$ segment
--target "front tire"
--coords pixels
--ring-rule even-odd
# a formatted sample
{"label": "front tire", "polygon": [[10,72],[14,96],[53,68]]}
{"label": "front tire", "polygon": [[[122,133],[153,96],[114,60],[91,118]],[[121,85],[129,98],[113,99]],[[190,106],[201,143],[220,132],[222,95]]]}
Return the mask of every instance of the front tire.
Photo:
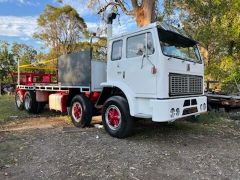
{"label": "front tire", "polygon": [[91,103],[88,98],[87,98],[83,95],[77,95],[72,99],[71,103],[70,110],[71,119],[73,123],[76,127],[85,127],[90,125],[92,118],[92,107]]}
{"label": "front tire", "polygon": [[132,131],[133,124],[133,120],[131,116],[130,115],[129,107],[128,103],[126,99],[120,96],[112,96],[114,97],[110,97],[105,103],[103,108],[103,112],[102,116],[103,124],[105,129],[111,136],[119,138],[124,138],[130,136]]}

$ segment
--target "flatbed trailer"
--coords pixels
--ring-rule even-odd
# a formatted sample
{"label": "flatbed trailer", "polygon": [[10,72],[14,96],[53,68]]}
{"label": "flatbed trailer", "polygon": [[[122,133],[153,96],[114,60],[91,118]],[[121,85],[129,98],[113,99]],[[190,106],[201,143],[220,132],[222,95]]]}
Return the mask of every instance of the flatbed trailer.
{"label": "flatbed trailer", "polygon": [[230,95],[218,94],[210,93],[206,93],[208,105],[209,110],[214,109],[224,108],[226,111],[230,111],[232,109],[240,108],[240,96],[237,94]]}
{"label": "flatbed trailer", "polygon": [[[102,82],[106,81],[106,62],[99,60],[92,60],[90,50],[85,51],[61,56],[58,61],[58,71],[57,76],[58,82],[54,83],[50,80],[49,83],[43,82],[39,82],[33,81],[33,78],[26,79],[26,81],[21,84],[17,85],[16,92],[16,104],[19,109],[24,109],[31,113],[39,113],[44,109],[45,104],[49,104],[49,109],[54,110],[60,111],[66,114],[68,109],[70,111],[71,104],[72,98],[78,94],[84,96],[83,103],[88,104],[88,109],[91,109],[90,113],[91,115],[94,111],[94,115],[99,114],[97,109],[94,105],[100,95],[102,89],[100,85]],[[89,118],[87,122],[75,123],[75,125],[83,127],[89,125]],[[21,76],[29,74],[24,73],[20,73]],[[30,77],[36,76],[33,72]],[[46,75],[41,74],[41,78]],[[82,71],[75,71],[80,70]]]}

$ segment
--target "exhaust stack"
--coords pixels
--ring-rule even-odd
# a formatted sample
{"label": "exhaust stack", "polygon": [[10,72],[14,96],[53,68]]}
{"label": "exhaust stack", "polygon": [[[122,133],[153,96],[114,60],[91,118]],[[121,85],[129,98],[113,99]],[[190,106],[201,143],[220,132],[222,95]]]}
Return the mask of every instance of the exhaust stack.
{"label": "exhaust stack", "polygon": [[117,14],[115,13],[110,13],[107,17],[107,38],[111,38],[112,36],[112,24],[114,19],[116,19]]}

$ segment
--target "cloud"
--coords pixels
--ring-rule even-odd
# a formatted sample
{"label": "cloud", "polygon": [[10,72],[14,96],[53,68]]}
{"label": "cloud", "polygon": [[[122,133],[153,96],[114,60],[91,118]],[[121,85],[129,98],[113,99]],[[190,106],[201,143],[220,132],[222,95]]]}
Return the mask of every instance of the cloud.
{"label": "cloud", "polygon": [[19,5],[23,5],[36,6],[40,5],[40,3],[32,0],[0,0],[0,3],[14,3]]}
{"label": "cloud", "polygon": [[36,32],[37,24],[37,17],[27,16],[22,17],[10,16],[0,16],[0,35],[3,36],[9,36],[27,38],[32,37],[33,33]]}
{"label": "cloud", "polygon": [[[32,40],[32,36],[38,29],[37,21],[37,17],[27,16],[20,17],[14,16],[0,16],[0,36],[9,37],[16,37],[20,38],[20,40],[24,41],[28,41]],[[136,24],[133,18],[131,18],[125,15],[121,15],[119,21],[118,20],[118,19],[114,21],[113,28],[113,35],[118,35],[122,33],[131,31],[136,28]],[[87,21],[86,23],[88,27],[91,32],[97,32],[99,27],[102,30],[106,29],[106,25],[104,21],[93,22],[89,22]],[[101,34],[105,35],[105,31]]]}
{"label": "cloud", "polygon": [[136,24],[135,20],[131,17],[128,16],[124,14],[121,14],[120,18],[115,20],[113,24],[113,35],[119,35],[117,34],[133,31],[135,28],[136,30]]}
{"label": "cloud", "polygon": [[93,9],[88,8],[88,6],[89,0],[63,0],[63,4],[66,4],[71,6],[75,8],[80,15],[81,16],[82,16],[92,15],[97,12],[93,11],[95,10]]}
{"label": "cloud", "polygon": [[31,39],[28,37],[21,37],[20,40],[25,41],[29,41]]}

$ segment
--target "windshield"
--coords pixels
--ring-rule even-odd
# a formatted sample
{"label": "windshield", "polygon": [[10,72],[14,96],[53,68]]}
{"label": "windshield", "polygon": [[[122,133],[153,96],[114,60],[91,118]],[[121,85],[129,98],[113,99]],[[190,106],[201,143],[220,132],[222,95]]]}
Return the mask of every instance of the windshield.
{"label": "windshield", "polygon": [[197,43],[196,41],[192,40],[181,35],[173,32],[161,29],[158,29],[159,37],[160,42],[163,54],[170,57],[174,57],[180,59],[188,61],[192,61],[197,63],[201,63],[201,58],[198,50]]}

